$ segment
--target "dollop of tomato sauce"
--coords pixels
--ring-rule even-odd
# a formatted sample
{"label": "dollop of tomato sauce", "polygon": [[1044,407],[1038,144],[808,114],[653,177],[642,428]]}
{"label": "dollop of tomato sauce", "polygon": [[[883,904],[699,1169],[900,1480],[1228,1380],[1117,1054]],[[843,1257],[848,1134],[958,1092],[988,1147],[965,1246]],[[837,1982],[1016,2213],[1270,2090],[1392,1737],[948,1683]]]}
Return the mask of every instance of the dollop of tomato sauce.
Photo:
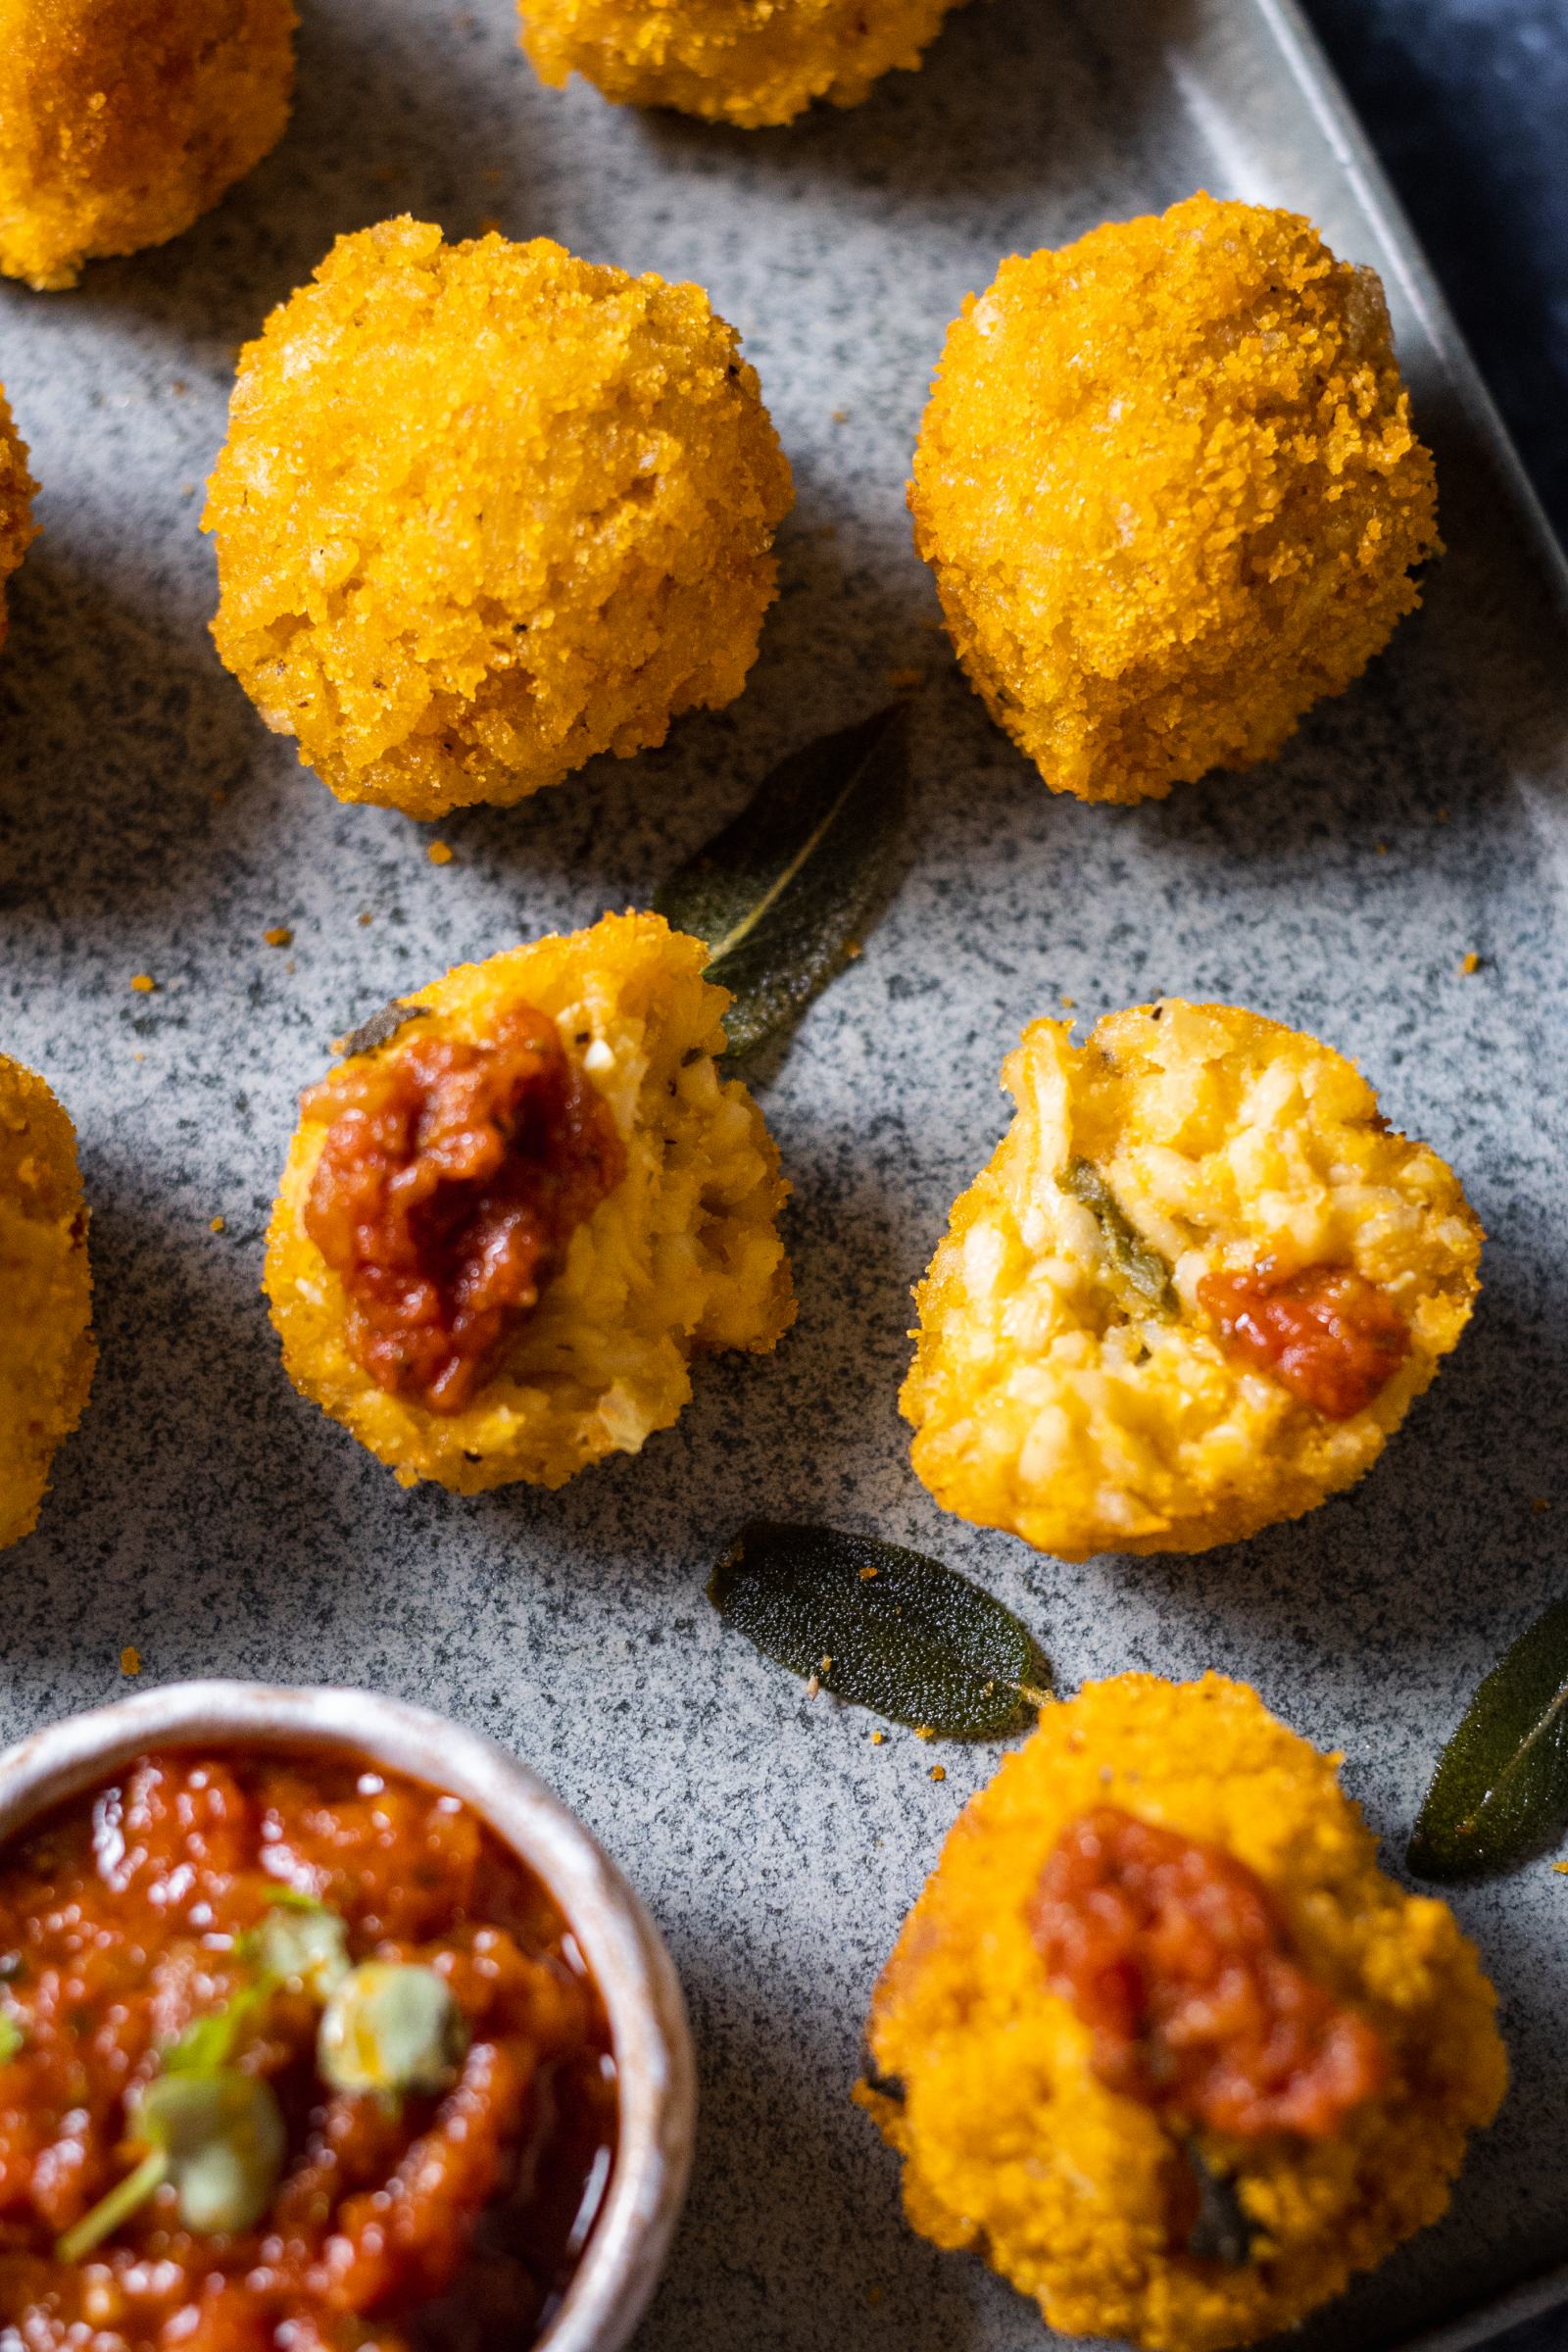
{"label": "dollop of tomato sauce", "polygon": [[1215,1320],[1227,1349],[1240,1360],[1275,1378],[1298,1399],[1330,1419],[1348,1419],[1367,1408],[1404,1359],[1411,1346],[1408,1325],[1387,1295],[1351,1268],[1322,1263],[1285,1274],[1266,1258],[1246,1272],[1205,1274],[1198,1285],[1198,1300]]}
{"label": "dollop of tomato sauce", "polygon": [[1307,1976],[1290,1952],[1285,1922],[1270,1892],[1249,1868],[1223,1849],[1139,1820],[1117,1807],[1102,1805],[1070,1824],[1048,1860],[1031,1903],[1030,1926],[1053,1986],[1092,2031],[1095,2070],[1109,2088],[1193,2124],[1249,2139],[1283,2133],[1326,2139],[1386,2080],[1387,2052],[1372,2026]]}
{"label": "dollop of tomato sauce", "polygon": [[338,1072],[304,1097],[303,1109],[330,1117],[306,1204],[305,1229],[342,1283],[348,1301],[348,1344],[355,1358],[380,1387],[442,1414],[462,1410],[490,1375],[508,1340],[534,1306],[571,1233],[621,1179],[626,1156],[608,1107],[564,1049],[551,1019],[527,1007],[513,1010],[485,1042],[420,1037],[387,1057]]}
{"label": "dollop of tomato sauce", "polygon": [[[333,1756],[308,1760],[171,1753],[148,1756],[94,1793],[72,1802],[0,1857],[0,1984],[21,2049],[0,2066],[0,2341],[30,2352],[508,2352],[533,2344],[574,2270],[612,2167],[618,2103],[605,2009],[562,1916],[542,1885],[458,1800]],[[254,2231],[199,2237],[180,2226],[175,2193],[167,2186],[79,2263],[61,2261],[54,2243],[136,2163],[126,2111],[173,2039],[245,1989],[244,1938],[285,1887],[335,1908],[348,1925],[351,1957],[424,1962],[446,1977],[471,2038],[450,2090],[395,2100],[329,2090],[315,2072],[318,2004],[294,1987],[272,1993],[232,2059],[271,2082],[288,2128],[288,2162],[269,2214]]]}

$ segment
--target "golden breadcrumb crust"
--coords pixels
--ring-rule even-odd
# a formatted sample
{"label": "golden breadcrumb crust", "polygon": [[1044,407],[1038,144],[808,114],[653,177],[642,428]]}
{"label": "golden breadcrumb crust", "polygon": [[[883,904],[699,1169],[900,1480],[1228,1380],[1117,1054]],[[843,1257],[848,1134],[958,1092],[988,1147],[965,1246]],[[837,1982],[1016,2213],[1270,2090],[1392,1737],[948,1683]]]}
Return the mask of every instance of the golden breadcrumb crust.
{"label": "golden breadcrumb crust", "polygon": [[613,102],[663,107],[751,128],[788,122],[820,97],[844,108],[859,104],[882,74],[896,68],[914,70],[956,0],[519,0],[524,49],[544,82],[560,88],[577,71]]}
{"label": "golden breadcrumb crust", "polygon": [[[1482,1231],[1451,1170],[1431,1149],[1389,1130],[1355,1065],[1318,1041],[1240,1008],[1169,1001],[1109,1015],[1076,1048],[1067,1021],[1033,1022],[1001,1074],[1018,1111],[990,1163],[960,1200],[917,1297],[918,1351],[902,1393],[917,1474],[944,1507],[1071,1560],[1097,1552],[1196,1551],[1300,1514],[1363,1475],[1461,1335],[1476,1297]],[[1332,1420],[1226,1352],[1197,1291],[1205,1273],[1248,1271],[1270,1256],[1284,1273],[1323,1264],[1350,1267],[1387,1294],[1410,1327],[1409,1353],[1364,1410]],[[1175,1297],[1158,1304],[1129,1280],[1106,1221],[1067,1187],[1084,1165],[1098,1174],[1136,1238],[1170,1266]]]}
{"label": "golden breadcrumb crust", "polygon": [[57,1446],[79,1421],[88,1399],[96,1358],[91,1332],[91,1282],[87,1247],[87,1218],[72,1121],[42,1077],[0,1054],[0,1549],[22,1539],[35,1526]]}
{"label": "golden breadcrumb crust", "polygon": [[0,648],[4,643],[9,627],[4,584],[19,565],[38,529],[31,516],[31,501],[38,488],[27,467],[27,448],[17,431],[9,405],[0,385]]}
{"label": "golden breadcrumb crust", "polygon": [[728,704],[741,691],[776,583],[771,536],[793,500],[789,468],[737,338],[698,287],[586,264],[546,238],[517,246],[495,234],[449,247],[437,228],[404,218],[340,239],[312,280],[277,310],[242,355],[227,442],[213,476],[205,525],[216,534],[220,593],[214,638],[271,728],[288,734],[340,799],[387,803],[423,818],[470,802],[515,803],[608,750],[623,758],[662,740],[676,712]]}
{"label": "golden breadcrumb crust", "polygon": [[[513,1342],[502,1366],[460,1413],[437,1414],[379,1389],[347,1350],[343,1288],[304,1230],[304,1212],[332,1106],[318,1102],[296,1129],[269,1235],[265,1282],[290,1378],[409,1484],[421,1477],[467,1494],[521,1480],[556,1488],[607,1453],[638,1451],[648,1435],[674,1423],[691,1394],[690,1357],[718,1348],[768,1352],[795,1318],[794,1291],[776,1221],[789,1191],[760,1111],[742,1083],[718,1073],[728,994],[703,978],[707,948],[652,914],[626,913],[568,936],[552,936],[455,970],[400,1003],[429,1008],[417,1034],[482,1041],[511,1008],[527,1005],[553,1018],[565,1048],[610,1108],[628,1156],[625,1176],[571,1236],[564,1261]],[[408,1026],[375,1051],[379,1059],[409,1042]]]}
{"label": "golden breadcrumb crust", "polygon": [[1011,258],[952,326],[920,435],[909,495],[919,552],[934,567],[951,636],[973,686],[1053,789],[1092,801],[1137,802],[1215,767],[1244,767],[1275,754],[1312,703],[1354,680],[1419,599],[1410,571],[1438,550],[1433,461],[1413,432],[1377,275],[1337,261],[1304,218],[1199,194],[1160,216],[1102,226],[1063,250]]}
{"label": "golden breadcrumb crust", "polygon": [[[1468,2133],[1492,2121],[1507,2082],[1492,1988],[1446,1904],[1405,1893],[1377,1868],[1375,1839],[1338,1786],[1336,1764],[1274,1719],[1250,1688],[1211,1675],[1186,1686],[1133,1674],[1086,1687],[1072,1703],[1047,1705],[1037,1731],[964,1810],[903,1932],[874,1995],[868,2035],[875,2066],[904,2084],[904,2105],[862,2086],[858,2094],[906,2162],[905,2202],[911,2225],[941,2247],[975,2247],[1063,2331],[1125,2339],[1155,2352],[1222,2352],[1292,2325],[1446,2210]],[[1272,1889],[1302,1966],[1376,2027],[1392,2060],[1387,2082],[1328,2139],[1197,2137],[1210,2170],[1232,2180],[1253,2230],[1252,2260],[1233,2269],[1171,2248],[1172,2184],[1183,2159],[1168,2126],[1152,2108],[1105,2088],[1091,2063],[1091,2035],[1069,2003],[1051,1992],[1025,1915],[1043,1865],[1068,1824],[1104,1804],[1233,1853]]]}
{"label": "golden breadcrumb crust", "polygon": [[0,270],[41,289],[72,286],[84,261],[157,245],[182,232],[269,152],[285,129],[293,84],[293,34],[298,20],[291,0],[0,0]]}

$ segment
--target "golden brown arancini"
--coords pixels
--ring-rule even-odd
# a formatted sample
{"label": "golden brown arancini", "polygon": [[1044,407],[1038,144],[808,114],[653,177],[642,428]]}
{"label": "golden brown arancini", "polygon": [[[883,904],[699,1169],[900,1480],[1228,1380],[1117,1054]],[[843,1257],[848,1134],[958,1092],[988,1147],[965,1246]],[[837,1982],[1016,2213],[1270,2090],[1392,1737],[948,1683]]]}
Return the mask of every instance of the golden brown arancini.
{"label": "golden brown arancini", "polygon": [[1068,1021],[1036,1020],[1002,1070],[1018,1111],[990,1163],[960,1200],[917,1297],[918,1351],[902,1393],[917,1474],[944,1507],[1063,1557],[1204,1549],[1303,1512],[1363,1475],[1463,1332],[1477,1292],[1482,1231],[1453,1173],[1432,1150],[1391,1131],[1354,1064],[1318,1041],[1240,1008],[1169,1001],[1109,1015],[1076,1048]]}
{"label": "golden brown arancini", "polygon": [[918,549],[935,572],[951,636],[973,686],[1053,789],[1092,801],[1137,802],[1217,767],[1242,768],[1275,754],[1312,703],[1354,680],[1420,598],[1411,571],[1438,550],[1433,461],[1413,431],[1377,275],[1336,260],[1304,218],[1199,194],[1158,217],[1103,225],[1062,250],[1011,258],[952,326],[919,439],[909,495]]}
{"label": "golden brown arancini", "polygon": [[285,127],[293,85],[295,8],[289,0],[0,0],[0,270],[41,289],[72,286],[84,261],[160,244],[184,230],[271,149]]}
{"label": "golden brown arancini", "polygon": [[297,737],[301,755],[343,800],[382,802],[423,818],[470,802],[515,803],[607,750],[624,758],[662,741],[678,711],[724,706],[740,693],[776,585],[772,533],[793,500],[790,471],[736,336],[699,288],[582,263],[546,238],[515,245],[495,234],[449,247],[438,229],[404,218],[344,238],[242,355],[227,442],[213,476],[205,525],[216,534],[221,596],[213,630],[220,653],[274,730]]}
{"label": "golden brown arancini", "polygon": [[0,385],[0,648],[4,645],[9,626],[5,591],[6,581],[19,566],[38,528],[31,518],[31,501],[38,488],[27,467],[27,449],[18,432],[3,389]]}
{"label": "golden brown arancini", "polygon": [[[795,1317],[792,1284],[776,1222],[788,1190],[760,1110],[743,1085],[719,1072],[727,993],[702,977],[708,950],[656,915],[628,913],[459,967],[398,1004],[404,1019],[385,1040],[350,1056],[305,1099],[269,1235],[265,1282],[290,1378],[410,1485],[422,1477],[466,1494],[520,1480],[556,1487],[607,1453],[638,1451],[650,1433],[673,1424],[691,1395],[690,1358],[718,1349],[770,1351]],[[538,1081],[532,1098],[484,1096],[502,1041]],[[389,1146],[387,1088],[423,1054],[416,1089],[390,1107],[400,1129]],[[540,1046],[557,1061],[561,1087],[551,1103],[542,1092]],[[529,1254],[540,1209],[556,1218],[537,1259]],[[389,1214],[389,1192],[416,1203],[401,1226]],[[382,1160],[368,1173],[363,1144],[371,1126]],[[514,1305],[486,1326],[482,1317],[506,1294]],[[329,1265],[335,1224],[351,1237]],[[432,1279],[424,1295],[409,1286],[409,1272]],[[558,1215],[562,1187],[574,1188],[568,1213]],[[479,1294],[498,1266],[508,1283]],[[323,1163],[337,1198],[322,1201]],[[408,1339],[402,1366],[387,1341]]]}
{"label": "golden brown arancini", "polygon": [[[1405,1893],[1377,1868],[1375,1839],[1338,1786],[1336,1764],[1274,1719],[1250,1688],[1212,1675],[1187,1686],[1128,1674],[1044,1708],[1037,1731],[966,1808],[904,1929],[874,1995],[867,2037],[881,2079],[857,2093],[905,2161],[904,2199],[912,2227],[943,2248],[976,2248],[1063,2332],[1125,2339],[1152,2352],[1221,2352],[1288,2328],[1446,2210],[1469,2133],[1492,2121],[1507,2082],[1492,1988],[1445,1903]],[[1290,1967],[1382,2054],[1328,2130],[1218,2130],[1162,2096],[1154,1991],[1162,1955],[1138,1933],[1131,1945],[1147,1972],[1134,2013],[1152,2072],[1136,2092],[1108,2086],[1102,2049],[1078,1988],[1052,1975],[1041,1926],[1048,1865],[1106,1807],[1186,1854],[1212,1881],[1218,1871],[1257,1883],[1243,1936],[1282,1935]],[[1200,2253],[1193,2151],[1240,2211],[1232,2261]],[[1224,2021],[1248,2018],[1234,1980]]]}
{"label": "golden brown arancini", "polygon": [[663,108],[751,127],[787,123],[819,97],[843,108],[859,104],[882,74],[896,68],[914,70],[956,0],[519,0],[524,49],[545,83],[560,88],[577,71],[613,102]]}
{"label": "golden brown arancini", "polygon": [[0,1549],[17,1542],[35,1526],[55,1452],[79,1421],[88,1398],[97,1356],[91,1334],[91,1281],[87,1248],[87,1218],[72,1121],[44,1080],[23,1065],[0,1054]]}

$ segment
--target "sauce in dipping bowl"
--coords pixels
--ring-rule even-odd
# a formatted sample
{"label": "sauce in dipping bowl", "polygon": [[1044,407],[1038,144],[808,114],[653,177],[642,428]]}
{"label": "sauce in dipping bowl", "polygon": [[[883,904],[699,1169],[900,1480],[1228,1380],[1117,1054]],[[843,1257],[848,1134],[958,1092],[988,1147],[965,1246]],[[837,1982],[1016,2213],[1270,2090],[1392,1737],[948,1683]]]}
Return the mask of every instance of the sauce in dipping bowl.
{"label": "sauce in dipping bowl", "polygon": [[458,1726],[365,1693],[178,1685],[52,1728],[0,1759],[0,2348],[48,2352],[97,2340],[141,2352],[607,2352],[623,2341],[647,2298],[684,2188],[693,2108],[689,2044],[673,1973],[645,1913],[581,1827],[519,1764]]}

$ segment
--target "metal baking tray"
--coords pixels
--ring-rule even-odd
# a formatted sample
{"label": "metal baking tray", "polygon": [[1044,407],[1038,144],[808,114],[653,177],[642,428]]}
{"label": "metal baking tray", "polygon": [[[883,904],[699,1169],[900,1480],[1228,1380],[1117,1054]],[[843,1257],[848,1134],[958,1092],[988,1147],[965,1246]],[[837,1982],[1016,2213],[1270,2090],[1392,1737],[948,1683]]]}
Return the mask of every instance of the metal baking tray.
{"label": "metal baking tray", "polygon": [[[877,1529],[960,1565],[1028,1614],[1066,1686],[1126,1667],[1241,1673],[1301,1732],[1347,1752],[1346,1778],[1396,1858],[1438,1746],[1479,1673],[1559,1585],[1567,1206],[1562,1022],[1568,660],[1563,569],[1430,275],[1312,42],[1283,0],[988,0],[956,12],[921,73],[782,133],[735,134],[542,91],[515,51],[511,0],[316,0],[302,37],[300,107],[286,142],[220,210],[165,251],[95,267],[71,296],[0,288],[0,367],[45,489],[0,671],[0,1045],[46,1071],[77,1120],[91,1200],[102,1368],[37,1535],[6,1557],[3,1738],[118,1691],[123,1643],[159,1678],[216,1673],[362,1683],[435,1704],[503,1738],[595,1826],[652,1902],[685,1975],[702,2050],[704,2121],[693,2201],[642,2352],[1022,2352],[1042,2339],[1035,2314],[975,2262],[938,2256],[903,2226],[894,2165],[848,2100],[869,1984],[956,1810],[995,1766],[993,1750],[931,1750],[804,1690],[724,1633],[702,1594],[716,1544],[756,1508]],[[554,1495],[408,1494],[287,1387],[258,1293],[261,1235],[298,1095],[348,1023],[454,961],[647,898],[790,745],[876,707],[887,671],[918,666],[918,822],[906,883],[859,962],[812,1010],[765,1099],[790,1175],[801,1322],[774,1359],[709,1361],[679,1428]],[[607,762],[530,805],[448,821],[449,865],[399,816],[338,806],[256,719],[206,642],[214,576],[196,522],[239,344],[344,229],[404,209],[467,235],[484,220],[704,284],[744,332],[798,475],[777,605],[746,697],[629,765]],[[1368,1481],[1300,1523],[1207,1557],[1062,1566],[941,1516],[912,1479],[896,1406],[911,1283],[1004,1120],[996,1070],[1025,1019],[1070,996],[1084,1018],[1160,990],[1239,1001],[1312,1029],[1362,1060],[1392,1117],[1455,1162],[1491,1233],[1483,1304],[1461,1349]],[[1438,451],[1448,553],[1389,654],[1266,767],[1132,810],[1054,801],[987,719],[947,657],[902,504],[915,425],[948,319],[1002,257],[1173,200],[1201,185],[1309,212],[1341,250],[1382,270],[1422,422]],[[1450,2215],[1293,2339],[1306,2352],[1380,2352],[1427,2329],[1459,2352],[1568,2246],[1568,2104],[1560,2089],[1568,1886],[1543,1862],[1456,1898],[1500,1988],[1515,2087],[1468,2164]]]}

